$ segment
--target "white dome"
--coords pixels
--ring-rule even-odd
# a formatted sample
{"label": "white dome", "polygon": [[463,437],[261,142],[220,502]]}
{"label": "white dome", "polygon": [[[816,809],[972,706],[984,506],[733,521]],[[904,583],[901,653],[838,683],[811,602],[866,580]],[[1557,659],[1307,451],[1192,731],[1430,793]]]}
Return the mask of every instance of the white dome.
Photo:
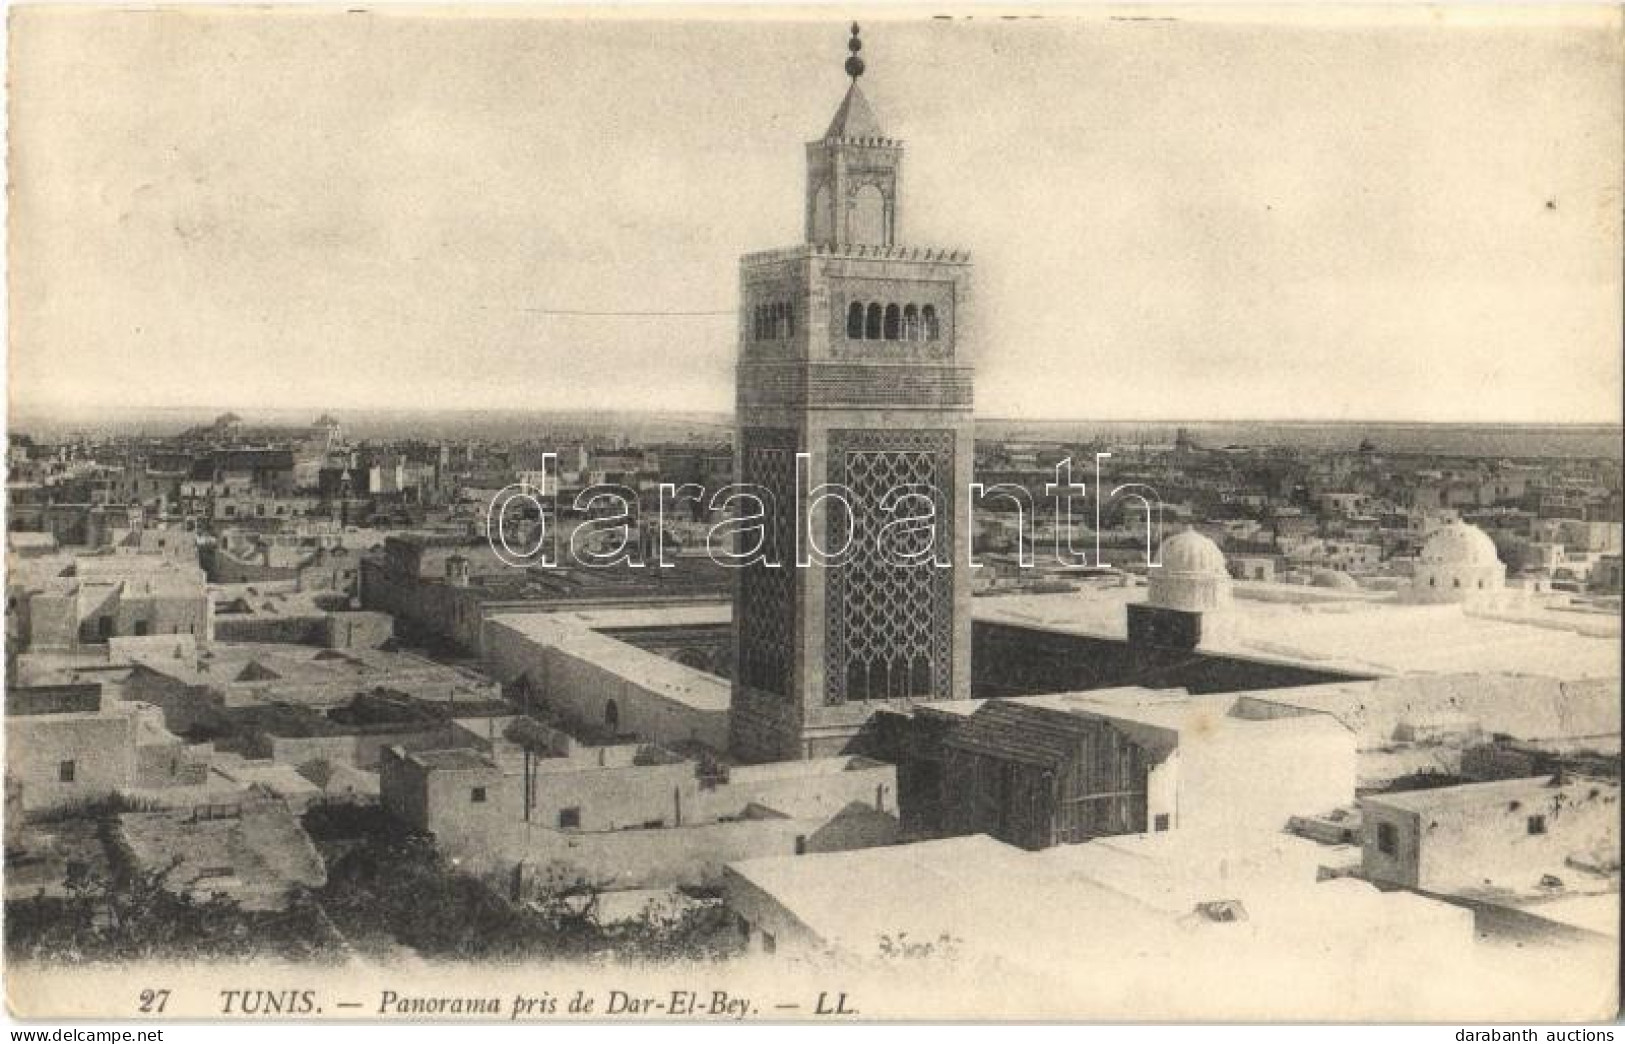
{"label": "white dome", "polygon": [[1458,521],[1444,525],[1428,537],[1420,553],[1420,562],[1431,565],[1469,566],[1476,567],[1499,565],[1498,552],[1492,540],[1480,528]]}
{"label": "white dome", "polygon": [[1497,595],[1505,589],[1505,567],[1499,558],[1494,544],[1484,532],[1473,526],[1459,522],[1452,522],[1438,529],[1427,538],[1414,569],[1409,599],[1421,602],[1457,602]]}
{"label": "white dome", "polygon": [[1160,569],[1172,574],[1229,578],[1224,555],[1216,543],[1197,531],[1188,529],[1167,538],[1162,544],[1159,553]]}
{"label": "white dome", "polygon": [[1339,570],[1322,568],[1314,570],[1311,575],[1310,585],[1317,588],[1348,590],[1358,589],[1359,585],[1348,573]]}
{"label": "white dome", "polygon": [[1223,553],[1211,539],[1193,530],[1185,530],[1166,539],[1159,549],[1159,564],[1149,570],[1147,605],[1189,612],[1205,612],[1223,608],[1231,603],[1231,583]]}

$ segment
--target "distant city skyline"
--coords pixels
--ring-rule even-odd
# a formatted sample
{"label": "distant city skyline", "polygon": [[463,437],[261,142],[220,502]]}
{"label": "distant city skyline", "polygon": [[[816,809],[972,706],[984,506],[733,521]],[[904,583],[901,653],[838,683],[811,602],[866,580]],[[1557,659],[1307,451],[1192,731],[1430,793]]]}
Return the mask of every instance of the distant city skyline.
{"label": "distant city skyline", "polygon": [[[509,10],[453,19],[421,12],[142,12],[112,24],[58,8],[20,12],[13,22],[11,401],[18,416],[121,410],[617,409],[728,414],[732,396],[739,253],[801,238],[802,143],[817,136],[842,91],[846,10],[788,21],[723,10],[690,21],[544,18]],[[1273,28],[1215,11],[1176,21],[1114,21],[1098,11],[1041,20],[866,17],[866,90],[885,129],[909,142],[902,241],[969,248],[977,262],[979,417],[1138,421],[1308,420],[1619,423],[1620,415],[1619,12],[1453,12],[1436,26],[1418,12],[1381,11],[1391,28],[1272,12]]]}

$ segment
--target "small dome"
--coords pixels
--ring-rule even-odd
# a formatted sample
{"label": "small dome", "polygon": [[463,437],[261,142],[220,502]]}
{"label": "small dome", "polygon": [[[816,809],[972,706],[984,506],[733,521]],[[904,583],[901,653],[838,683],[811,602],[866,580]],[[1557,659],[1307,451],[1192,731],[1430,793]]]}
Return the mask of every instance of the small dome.
{"label": "small dome", "polygon": [[1420,553],[1420,561],[1426,565],[1492,566],[1499,563],[1498,552],[1492,540],[1480,528],[1458,521],[1445,524],[1428,537]]}
{"label": "small dome", "polygon": [[1345,572],[1333,569],[1316,569],[1311,575],[1310,585],[1319,588],[1346,590],[1358,588],[1358,583],[1349,575]]}
{"label": "small dome", "polygon": [[1216,543],[1209,538],[1194,530],[1187,529],[1168,538],[1162,543],[1159,553],[1160,569],[1171,574],[1207,576],[1229,578],[1224,555]]}
{"label": "small dome", "polygon": [[1231,603],[1231,582],[1223,553],[1214,541],[1196,531],[1187,529],[1172,536],[1163,542],[1159,551],[1160,564],[1149,571],[1146,603],[1151,606],[1188,612],[1203,613],[1224,608]]}

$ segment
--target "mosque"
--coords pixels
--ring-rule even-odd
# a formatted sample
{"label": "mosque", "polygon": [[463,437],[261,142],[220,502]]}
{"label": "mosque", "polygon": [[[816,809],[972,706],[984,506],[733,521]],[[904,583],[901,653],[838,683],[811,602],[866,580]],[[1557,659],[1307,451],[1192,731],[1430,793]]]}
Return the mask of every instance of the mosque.
{"label": "mosque", "polygon": [[[1145,582],[1063,593],[1020,593],[972,599],[967,561],[972,522],[964,497],[946,497],[936,512],[936,547],[954,549],[944,567],[910,568],[864,554],[838,568],[772,568],[762,563],[741,570],[732,603],[685,607],[664,639],[657,607],[632,642],[617,634],[593,665],[614,672],[619,690],[584,682],[569,693],[593,721],[639,722],[657,742],[683,742],[700,736],[741,763],[887,752],[874,744],[875,720],[945,703],[1135,686],[1205,695],[1466,672],[1492,672],[1573,680],[1617,678],[1618,624],[1568,612],[1507,579],[1492,542],[1479,529],[1454,521],[1431,534],[1408,587],[1378,591],[1328,571],[1308,585],[1232,581],[1222,549],[1194,529],[1169,534]],[[904,141],[892,136],[864,92],[864,43],[853,25],[844,94],[823,133],[805,145],[802,242],[741,257],[737,361],[737,472],[742,482],[771,490],[780,509],[764,519],[774,547],[798,550],[814,535],[823,547],[871,546],[884,518],[872,511],[899,482],[942,490],[965,489],[973,481],[975,330],[970,257],[962,250],[904,245]],[[794,490],[827,483],[856,492],[856,512],[797,519]],[[516,635],[515,674],[549,656],[585,661],[570,643]],[[598,647],[593,620],[573,622],[582,649]]]}
{"label": "mosque", "polygon": [[[1479,529],[1454,521],[1429,535],[1408,587],[1374,590],[1330,571],[1306,585],[1233,580],[1223,550],[1191,528],[1167,535],[1144,582],[971,598],[969,504],[959,495],[935,503],[933,545],[953,554],[902,565],[876,553],[887,493],[901,486],[964,491],[973,483],[975,331],[970,256],[961,250],[904,245],[902,141],[889,135],[861,87],[863,43],[853,26],[845,94],[822,136],[807,143],[802,242],[741,257],[736,367],[736,472],[742,484],[771,491],[762,526],[783,567],[755,561],[740,569],[733,599],[610,611],[498,616],[487,621],[486,655],[501,680],[542,692],[571,719],[675,749],[699,745],[735,776],[813,792],[895,768],[895,802],[880,787],[869,805],[917,836],[981,832],[1030,849],[1119,834],[1162,834],[1245,821],[1278,832],[1288,815],[1321,813],[1353,802],[1357,785],[1415,771],[1409,757],[1437,758],[1435,745],[1394,755],[1396,734],[1432,737],[1447,729],[1592,749],[1617,737],[1619,618],[1587,617],[1509,581],[1491,540]],[[799,512],[797,492],[827,485],[854,493],[849,511]],[[806,543],[859,549],[840,566],[801,562]]]}

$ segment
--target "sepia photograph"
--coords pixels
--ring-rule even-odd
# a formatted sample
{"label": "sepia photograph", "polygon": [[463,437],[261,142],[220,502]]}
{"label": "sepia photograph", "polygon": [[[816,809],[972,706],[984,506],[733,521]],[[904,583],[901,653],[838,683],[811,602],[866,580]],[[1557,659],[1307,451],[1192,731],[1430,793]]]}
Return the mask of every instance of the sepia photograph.
{"label": "sepia photograph", "polygon": [[3,978],[9,1020],[41,1027],[108,1019],[140,1034],[177,1020],[354,1024],[822,1024],[910,1023],[1445,1024],[1457,1040],[1613,1040],[1612,1030],[1505,1036],[1619,1019],[1622,521],[1625,517],[1625,6],[1581,5],[135,5],[38,3],[8,8]]}

